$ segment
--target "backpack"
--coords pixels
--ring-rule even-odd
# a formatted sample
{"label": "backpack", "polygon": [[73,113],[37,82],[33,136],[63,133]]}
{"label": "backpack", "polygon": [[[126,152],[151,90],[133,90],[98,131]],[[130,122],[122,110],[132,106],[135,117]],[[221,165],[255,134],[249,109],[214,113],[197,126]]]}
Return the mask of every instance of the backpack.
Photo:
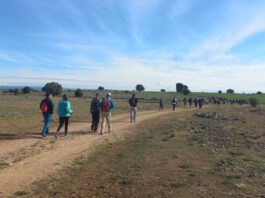
{"label": "backpack", "polygon": [[104,99],[102,103],[102,111],[105,112],[109,112],[110,107],[111,105],[110,104],[110,100],[106,99]]}
{"label": "backpack", "polygon": [[40,108],[43,113],[47,113],[48,111],[48,104],[44,101],[43,101]]}

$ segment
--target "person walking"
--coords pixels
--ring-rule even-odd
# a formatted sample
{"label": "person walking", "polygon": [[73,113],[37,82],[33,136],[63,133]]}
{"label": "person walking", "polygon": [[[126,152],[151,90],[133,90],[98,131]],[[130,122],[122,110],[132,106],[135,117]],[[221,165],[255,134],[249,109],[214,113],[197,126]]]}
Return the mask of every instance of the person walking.
{"label": "person walking", "polygon": [[192,98],[189,98],[188,101],[189,101],[190,109],[192,106]]}
{"label": "person walking", "polygon": [[100,94],[96,93],[94,98],[92,100],[90,104],[90,111],[92,116],[92,120],[91,131],[92,132],[96,133],[98,129],[98,127],[100,116],[100,104],[99,95]]}
{"label": "person walking", "polygon": [[51,99],[52,99],[52,95],[51,93],[47,93],[45,99],[42,100],[40,104],[40,108],[42,112],[44,120],[44,126],[41,134],[42,134],[43,137],[46,137],[48,135],[49,131],[49,126],[52,119],[53,109],[54,111],[54,105]]}
{"label": "person walking", "polygon": [[173,111],[175,111],[175,110],[177,103],[177,98],[175,96],[172,100],[171,104],[172,106]]}
{"label": "person walking", "polygon": [[130,111],[130,117],[131,123],[134,122],[136,122],[137,108],[138,100],[135,96],[135,93],[133,93],[131,98],[129,99]]}
{"label": "person walking", "polygon": [[73,112],[70,102],[69,103],[67,95],[63,95],[63,97],[61,101],[59,102],[57,112],[59,116],[59,125],[56,132],[55,137],[57,138],[62,127],[65,126],[65,138],[68,134],[68,129],[69,119]]}
{"label": "person walking", "polygon": [[196,97],[194,100],[195,108],[197,108],[198,104],[198,99]]}
{"label": "person walking", "polygon": [[107,122],[108,128],[108,132],[110,133],[112,129],[111,122],[111,113],[114,107],[114,103],[112,99],[111,98],[111,93],[108,93],[105,98],[103,98],[100,104],[101,110],[101,119],[102,117],[101,126],[101,130],[100,135],[102,135],[105,127],[105,123]]}
{"label": "person walking", "polygon": [[164,100],[161,96],[159,103],[159,111],[163,111],[164,105]]}
{"label": "person walking", "polygon": [[184,107],[186,107],[187,100],[186,96],[183,100]]}
{"label": "person walking", "polygon": [[200,97],[198,101],[199,109],[201,109],[203,105],[203,99],[201,98]]}

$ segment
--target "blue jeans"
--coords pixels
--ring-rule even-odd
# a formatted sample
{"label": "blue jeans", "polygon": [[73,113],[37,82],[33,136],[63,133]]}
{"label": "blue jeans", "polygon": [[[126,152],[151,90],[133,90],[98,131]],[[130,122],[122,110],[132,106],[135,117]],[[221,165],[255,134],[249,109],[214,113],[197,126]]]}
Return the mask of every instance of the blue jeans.
{"label": "blue jeans", "polygon": [[44,120],[44,126],[42,132],[44,135],[48,135],[49,131],[49,126],[52,118],[52,114],[48,114],[50,113],[46,114],[43,114]]}

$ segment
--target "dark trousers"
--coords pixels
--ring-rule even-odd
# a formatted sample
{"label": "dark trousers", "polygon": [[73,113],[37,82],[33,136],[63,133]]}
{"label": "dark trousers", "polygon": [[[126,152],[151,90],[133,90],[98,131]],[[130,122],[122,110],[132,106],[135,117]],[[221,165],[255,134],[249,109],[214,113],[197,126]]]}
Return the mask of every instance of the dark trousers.
{"label": "dark trousers", "polygon": [[177,104],[174,104],[172,105],[173,111],[175,111],[176,105]]}
{"label": "dark trousers", "polygon": [[65,135],[67,135],[68,131],[69,117],[60,117],[59,120],[59,125],[57,131],[57,135],[63,126],[64,124],[65,126]]}
{"label": "dark trousers", "polygon": [[97,131],[100,118],[100,112],[92,112],[92,121],[91,130],[92,132],[96,132]]}

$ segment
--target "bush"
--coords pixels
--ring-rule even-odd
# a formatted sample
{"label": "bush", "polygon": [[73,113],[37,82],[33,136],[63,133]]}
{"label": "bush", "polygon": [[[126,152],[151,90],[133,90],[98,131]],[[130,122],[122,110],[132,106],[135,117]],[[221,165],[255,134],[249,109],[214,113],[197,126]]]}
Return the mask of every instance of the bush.
{"label": "bush", "polygon": [[62,93],[62,87],[59,83],[55,82],[49,82],[51,83],[47,83],[42,89],[42,91],[44,91],[46,93],[50,93],[54,96],[59,95]]}
{"label": "bush", "polygon": [[165,89],[161,89],[161,92],[165,93],[167,91]]}
{"label": "bush", "polygon": [[220,90],[219,89],[218,94],[222,94],[222,91]]}
{"label": "bush", "polygon": [[249,98],[249,102],[252,107],[256,107],[258,104],[258,100],[255,98]]}
{"label": "bush", "polygon": [[9,93],[14,93],[14,90],[13,89],[9,89],[8,92]]}
{"label": "bush", "polygon": [[260,91],[257,92],[258,95],[261,95],[264,94]]}
{"label": "bush", "polygon": [[81,89],[77,89],[75,92],[75,96],[78,97],[82,97],[83,95],[83,91]]}
{"label": "bush", "polygon": [[17,88],[13,90],[14,95],[20,94],[18,93],[20,92],[18,88]]}
{"label": "bush", "polygon": [[25,87],[20,91],[24,94],[28,94],[33,90],[29,87],[27,86]]}

